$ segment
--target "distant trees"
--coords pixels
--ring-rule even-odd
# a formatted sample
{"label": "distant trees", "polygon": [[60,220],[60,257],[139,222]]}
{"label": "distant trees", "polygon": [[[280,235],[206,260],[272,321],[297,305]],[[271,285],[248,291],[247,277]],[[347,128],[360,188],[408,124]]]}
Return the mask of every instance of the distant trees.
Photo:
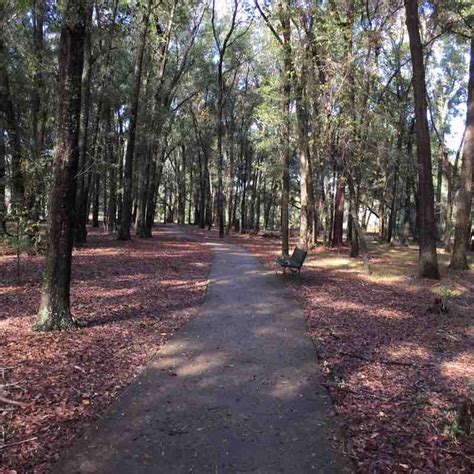
{"label": "distant trees", "polygon": [[[72,244],[85,245],[89,225],[117,233],[118,239],[151,238],[155,221],[197,224],[200,228],[218,227],[221,237],[230,231],[267,233],[281,237],[281,252],[288,255],[292,234],[299,237],[299,246],[310,248],[319,242],[336,247],[350,245],[350,256],[362,256],[369,270],[368,234],[381,242],[420,245],[419,275],[438,278],[437,243],[452,251],[451,269],[466,269],[472,222],[472,64],[468,82],[466,54],[472,40],[471,13],[469,2],[436,2],[436,9],[415,0],[391,2],[358,1],[314,2],[281,0],[245,2],[229,0],[228,10],[211,1],[135,1],[102,0],[13,2],[9,0],[0,5],[0,235],[7,236],[14,224],[28,227],[35,243],[48,231],[48,242],[43,299],[37,328],[49,329],[73,326],[68,300]],[[451,126],[465,102],[467,106],[464,146]]]}

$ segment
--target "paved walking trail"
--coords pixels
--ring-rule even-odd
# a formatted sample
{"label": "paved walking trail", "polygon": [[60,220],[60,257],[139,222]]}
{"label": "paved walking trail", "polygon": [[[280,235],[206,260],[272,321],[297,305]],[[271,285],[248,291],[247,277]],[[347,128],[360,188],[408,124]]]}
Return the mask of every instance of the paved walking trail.
{"label": "paved walking trail", "polygon": [[322,386],[313,346],[306,332],[306,325],[301,307],[288,296],[280,277],[266,271],[257,259],[241,248],[225,243],[213,243],[215,253],[211,271],[208,296],[199,316],[193,319],[166,344],[150,364],[108,411],[66,454],[52,471],[59,473],[223,473],[335,473],[352,471],[350,463],[340,452],[340,438],[329,415],[330,405],[328,395]]}

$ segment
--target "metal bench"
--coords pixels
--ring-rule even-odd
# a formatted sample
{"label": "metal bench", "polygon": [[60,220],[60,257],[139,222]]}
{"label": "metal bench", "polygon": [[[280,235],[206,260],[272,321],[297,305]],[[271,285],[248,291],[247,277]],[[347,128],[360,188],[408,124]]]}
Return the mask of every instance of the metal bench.
{"label": "metal bench", "polygon": [[282,268],[284,273],[287,268],[291,270],[291,272],[296,273],[300,273],[304,262],[307,255],[307,251],[296,247],[293,252],[291,256],[287,258],[281,256],[277,258],[276,263]]}

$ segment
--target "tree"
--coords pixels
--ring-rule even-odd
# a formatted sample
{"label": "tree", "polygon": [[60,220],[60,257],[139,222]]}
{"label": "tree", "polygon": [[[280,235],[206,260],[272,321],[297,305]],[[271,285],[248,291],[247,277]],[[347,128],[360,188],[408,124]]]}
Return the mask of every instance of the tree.
{"label": "tree", "polygon": [[282,244],[282,256],[288,256],[289,252],[289,215],[288,211],[290,198],[290,174],[289,170],[291,149],[290,145],[291,133],[290,106],[291,106],[291,83],[292,61],[291,38],[291,19],[290,15],[291,7],[291,0],[280,0],[278,3],[278,9],[277,14],[279,19],[281,30],[281,36],[277,31],[261,8],[257,0],[255,0],[255,4],[262,17],[280,46],[283,58],[281,68],[281,101],[283,120],[281,139],[282,172],[281,183],[281,222]]}
{"label": "tree", "polygon": [[418,272],[421,277],[436,279],[440,278],[437,259],[436,246],[436,225],[434,209],[434,196],[432,174],[431,151],[430,139],[427,116],[427,99],[425,77],[425,71],[423,59],[423,48],[421,40],[419,27],[418,0],[405,0],[406,21],[409,37],[413,74],[413,85],[415,101],[415,122],[417,150],[418,174],[418,213],[420,237],[419,242],[419,259]]}
{"label": "tree", "polygon": [[118,236],[119,240],[131,240],[130,230],[132,219],[132,190],[133,166],[138,118],[140,92],[142,81],[143,62],[147,40],[152,4],[152,0],[148,0],[148,4],[144,15],[142,28],[137,51],[137,55],[135,63],[133,88],[131,96],[130,119],[124,169],[124,188],[122,202],[122,212],[120,225],[118,231]]}
{"label": "tree", "polygon": [[0,104],[2,115],[4,119],[8,140],[7,141],[11,156],[11,170],[12,183],[11,187],[13,208],[18,212],[22,211],[24,196],[24,178],[22,168],[22,148],[20,136],[20,130],[13,102],[10,91],[10,82],[7,67],[7,54],[4,43],[0,36]]}
{"label": "tree", "polygon": [[224,237],[224,210],[223,187],[223,174],[224,162],[223,149],[224,119],[224,110],[226,95],[224,73],[224,61],[226,53],[233,43],[247,31],[242,32],[233,38],[232,37],[237,26],[238,0],[234,0],[230,25],[222,41],[217,30],[216,19],[215,0],[213,0],[211,21],[214,39],[218,54],[218,75],[217,120],[217,172],[218,176],[217,193],[217,206],[219,233],[219,237]]}
{"label": "tree", "polygon": [[84,56],[84,43],[86,32],[85,18],[88,0],[66,0],[61,4],[63,13],[59,46],[58,119],[57,140],[54,159],[54,174],[49,199],[48,236],[41,299],[41,303],[34,328],[39,330],[72,329],[75,325],[70,309],[70,286],[76,188],[76,175],[78,167],[79,151],[78,143],[81,102],[81,80]]}
{"label": "tree", "polygon": [[456,201],[456,219],[455,236],[452,256],[450,263],[450,268],[461,270],[465,270],[469,268],[467,260],[466,249],[470,238],[471,224],[471,210],[472,192],[474,149],[474,36],[472,36],[470,42],[470,60],[468,90],[466,118],[466,127],[460,177],[460,184]]}

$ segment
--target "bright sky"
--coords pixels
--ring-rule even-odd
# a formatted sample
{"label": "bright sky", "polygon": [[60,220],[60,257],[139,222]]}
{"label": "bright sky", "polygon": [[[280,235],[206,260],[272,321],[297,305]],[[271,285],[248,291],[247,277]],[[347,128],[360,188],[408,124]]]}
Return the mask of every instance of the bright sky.
{"label": "bright sky", "polygon": [[465,125],[465,118],[466,108],[465,103],[459,107],[460,115],[452,119],[451,124],[451,134],[447,136],[446,140],[448,149],[452,150],[453,152],[457,151],[460,145],[464,131]]}

